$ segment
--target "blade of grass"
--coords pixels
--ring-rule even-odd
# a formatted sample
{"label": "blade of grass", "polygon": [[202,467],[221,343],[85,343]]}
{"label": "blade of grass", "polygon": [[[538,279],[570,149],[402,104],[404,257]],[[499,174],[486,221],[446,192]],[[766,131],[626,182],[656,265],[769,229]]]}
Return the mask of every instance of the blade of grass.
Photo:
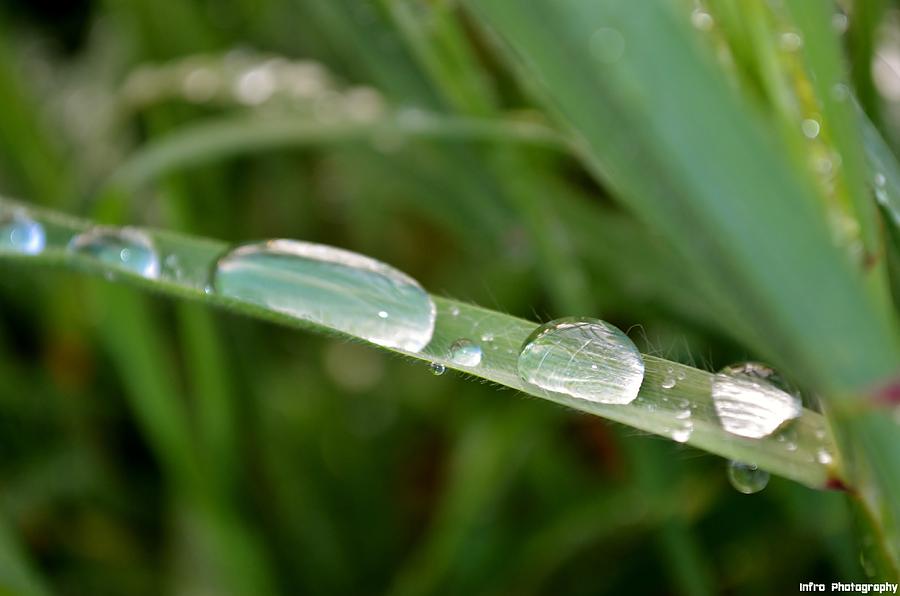
{"label": "blade of grass", "polygon": [[[745,439],[726,433],[718,423],[711,400],[710,389],[712,376],[706,372],[651,356],[644,356],[646,372],[639,399],[625,407],[595,403],[541,390],[522,381],[517,372],[517,356],[522,343],[536,327],[535,323],[463,303],[434,296],[438,314],[434,335],[428,346],[420,353],[397,352],[410,357],[444,365],[520,391],[614,420],[653,433],[670,436],[678,409],[670,400],[686,400],[694,409],[694,430],[688,443],[732,459],[755,462],[761,467],[814,487],[825,487],[842,473],[837,463],[826,466],[818,462],[818,450],[833,450],[820,414],[806,410],[794,426],[798,435],[796,451],[792,451],[773,437],[760,440]],[[53,265],[96,273],[115,273],[117,280],[171,295],[192,299],[275,322],[320,332],[340,334],[335,330],[281,314],[253,304],[206,291],[211,266],[227,247],[219,242],[158,231],[149,231],[162,257],[175,254],[181,264],[181,275],[148,279],[66,250],[67,243],[73,235],[90,227],[90,223],[43,210],[31,209],[30,213],[42,222],[47,232],[48,247],[38,256],[4,254],[1,258],[30,263]],[[482,364],[475,370],[457,365],[449,359],[449,346],[461,337],[479,337],[484,333],[493,333],[492,349],[486,351]],[[670,375],[680,373],[685,377],[674,390],[663,388],[662,383]],[[13,203],[3,199],[0,207],[10,207]]]}
{"label": "blade of grass", "polygon": [[136,153],[114,173],[108,185],[130,193],[165,173],[230,157],[266,150],[295,147],[319,146],[325,143],[370,143],[392,136],[464,141],[517,142],[557,148],[565,143],[552,129],[541,125],[523,122],[448,117],[419,112],[413,117],[403,117],[402,112],[374,122],[355,122],[344,120],[331,123],[311,120],[293,115],[275,117],[269,116],[226,116],[183,127],[150,143]]}

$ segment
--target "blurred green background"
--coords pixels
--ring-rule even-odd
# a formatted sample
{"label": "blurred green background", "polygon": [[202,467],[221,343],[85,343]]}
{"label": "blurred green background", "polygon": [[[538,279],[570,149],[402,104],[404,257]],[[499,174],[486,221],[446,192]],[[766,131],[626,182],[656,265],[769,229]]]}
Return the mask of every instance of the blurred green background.
{"label": "blurred green background", "polygon": [[[0,592],[83,594],[770,594],[795,593],[800,582],[863,578],[848,511],[840,494],[817,492],[777,478],[757,496],[740,495],[727,484],[724,461],[698,451],[452,374],[436,377],[426,369],[378,351],[134,292],[67,272],[32,269],[2,262],[0,294]],[[430,291],[539,321],[572,314],[600,317],[626,329],[642,350],[712,370],[751,357],[714,326],[665,246],[612,201],[577,162],[554,150],[452,138],[423,140],[389,132],[356,142],[332,140],[212,151],[178,159],[163,174],[113,186],[130,154],[178,132],[187,144],[203,135],[197,123],[275,117],[328,125],[389,114],[407,124],[431,112],[487,116],[502,110],[525,122],[540,121],[527,95],[492,49],[494,41],[449,1],[424,2],[444,17],[430,20],[410,2],[355,0],[80,0],[69,2],[6,0],[0,7],[0,192],[103,221],[174,229],[236,242],[276,236],[328,243],[379,258],[413,275]],[[434,64],[416,32],[443,40]]]}

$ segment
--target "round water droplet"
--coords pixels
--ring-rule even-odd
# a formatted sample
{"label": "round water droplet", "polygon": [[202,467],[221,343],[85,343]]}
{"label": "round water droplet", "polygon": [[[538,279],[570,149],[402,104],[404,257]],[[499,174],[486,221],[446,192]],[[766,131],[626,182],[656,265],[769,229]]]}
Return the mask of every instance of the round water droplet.
{"label": "round water droplet", "polygon": [[802,37],[797,33],[789,30],[788,32],[782,33],[779,39],[781,49],[785,51],[792,52],[799,50],[802,47],[803,43]]}
{"label": "round water droplet", "polygon": [[458,316],[460,313],[460,309],[456,306],[451,306],[449,310],[450,315],[454,317]]}
{"label": "round water droplet", "polygon": [[820,125],[818,121],[810,118],[811,119],[804,119],[801,124],[801,128],[803,133],[807,138],[812,139],[816,138],[819,134],[820,130]]}
{"label": "round water droplet", "polygon": [[693,424],[689,421],[682,426],[675,429],[671,432],[671,438],[675,441],[681,443],[686,443],[690,438],[692,434],[693,430]]}
{"label": "round water droplet", "polygon": [[450,359],[454,363],[469,367],[474,367],[480,364],[482,357],[482,348],[476,343],[466,338],[462,338],[455,341],[450,348]]}
{"label": "round water droplet", "polygon": [[838,34],[842,34],[846,32],[849,24],[849,20],[846,14],[840,12],[836,12],[832,17],[831,22],[833,30]]}
{"label": "round water droplet", "polygon": [[160,261],[151,239],[147,234],[137,229],[128,228],[96,227],[74,237],[69,243],[68,248],[71,252],[90,257],[119,269],[126,270],[149,279],[156,279],[160,272]]}
{"label": "round water droplet", "polygon": [[827,465],[831,464],[833,460],[833,457],[829,451],[823,447],[817,451],[817,460],[820,464]]}
{"label": "round water droplet", "polygon": [[241,246],[227,253],[217,261],[210,284],[222,295],[268,308],[297,318],[326,326],[362,338],[379,345],[418,353],[432,338],[436,310],[431,298],[413,278],[383,263],[358,254],[328,246],[289,240],[271,240]]}
{"label": "round water droplet", "polygon": [[45,231],[41,224],[27,216],[24,212],[14,211],[0,215],[0,252],[16,253],[30,255],[38,255],[44,250],[46,242]]}
{"label": "round water droplet", "polygon": [[751,494],[756,493],[762,490],[767,486],[770,476],[768,472],[759,469],[756,465],[732,461],[728,465],[728,478],[733,487],[744,494]]}
{"label": "round water droplet", "polygon": [[879,172],[875,174],[874,178],[874,182],[877,187],[884,187],[886,183],[886,179],[884,175],[884,174]]}
{"label": "round water droplet", "polygon": [[432,362],[429,366],[430,370],[434,375],[438,376],[442,375],[446,372],[446,368],[443,364],[436,362]]}
{"label": "round water droplet", "polygon": [[644,361],[633,343],[620,329],[596,319],[571,317],[552,321],[537,328],[525,341],[520,351],[517,365],[520,376],[526,382],[544,389],[599,403],[628,404],[636,398],[644,376]]}
{"label": "round water droplet", "polygon": [[750,438],[760,438],[770,435],[788,421],[801,416],[802,406],[798,397],[782,390],[773,383],[777,378],[773,370],[758,363],[749,362],[727,367],[713,377],[712,388],[712,397],[717,415],[724,429],[733,434]]}
{"label": "round water droplet", "polygon": [[849,97],[850,93],[848,86],[842,83],[836,83],[832,89],[832,96],[835,101],[842,102],[846,100]]}
{"label": "round water droplet", "polygon": [[481,334],[481,340],[486,343],[489,343],[494,341],[494,334],[489,332],[488,332]]}
{"label": "round water droplet", "polygon": [[625,40],[621,33],[614,29],[605,27],[599,29],[591,36],[589,46],[590,52],[593,57],[599,61],[605,63],[612,63],[618,60],[624,54],[625,48]]}
{"label": "round water droplet", "polygon": [[714,24],[714,21],[711,15],[707,12],[697,7],[691,14],[691,22],[694,27],[702,31],[707,31],[711,30]]}

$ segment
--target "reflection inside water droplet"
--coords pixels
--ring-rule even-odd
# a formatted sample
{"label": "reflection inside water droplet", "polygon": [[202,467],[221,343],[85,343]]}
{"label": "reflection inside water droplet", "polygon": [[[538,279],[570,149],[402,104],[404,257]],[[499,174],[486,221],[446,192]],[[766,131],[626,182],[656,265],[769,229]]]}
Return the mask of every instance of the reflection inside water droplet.
{"label": "reflection inside water droplet", "polygon": [[131,228],[95,227],[74,237],[69,243],[68,250],[79,255],[87,256],[120,269],[129,271],[150,279],[158,278],[160,271],[160,261],[151,239],[145,232]]}
{"label": "reflection inside water droplet", "polygon": [[446,367],[442,364],[437,362],[433,362],[429,364],[429,368],[432,373],[437,376],[443,375],[446,371]]}
{"label": "reflection inside water droplet", "polygon": [[455,341],[450,348],[450,357],[451,361],[457,364],[469,367],[474,367],[480,364],[482,357],[482,350],[480,346],[474,342],[466,338],[462,338]]}
{"label": "reflection inside water droplet", "polygon": [[435,307],[430,297],[413,278],[383,263],[358,254],[328,246],[288,240],[272,240],[238,247],[220,258],[213,273],[212,284],[217,292],[225,296],[260,305],[294,317],[324,325],[383,346],[418,352],[430,341],[434,329]]}
{"label": "reflection inside water droplet", "polygon": [[40,254],[45,249],[46,239],[43,226],[23,212],[14,211],[0,215],[0,252],[16,253],[30,255]]}
{"label": "reflection inside water droplet", "polygon": [[520,376],[526,382],[544,389],[599,403],[628,404],[636,398],[644,376],[644,364],[642,356],[628,337],[617,328],[597,319],[572,317],[556,320],[539,327],[526,339],[520,351],[517,365]]}
{"label": "reflection inside water droplet", "polygon": [[768,472],[761,470],[754,464],[731,461],[728,467],[728,478],[733,487],[740,492],[746,494],[753,494],[762,490],[767,486],[770,476]]}
{"label": "reflection inside water droplet", "polygon": [[715,410],[724,429],[733,434],[750,438],[761,438],[769,435],[788,421],[801,416],[802,406],[798,397],[784,391],[773,384],[774,372],[763,365],[750,362],[727,367],[713,377],[712,394]]}

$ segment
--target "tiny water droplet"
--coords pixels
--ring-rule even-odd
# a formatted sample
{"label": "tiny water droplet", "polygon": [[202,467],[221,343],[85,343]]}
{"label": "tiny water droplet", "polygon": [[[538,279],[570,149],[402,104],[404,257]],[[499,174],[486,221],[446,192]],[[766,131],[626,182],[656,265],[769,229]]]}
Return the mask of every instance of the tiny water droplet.
{"label": "tiny water droplet", "polygon": [[714,24],[714,21],[711,15],[707,12],[700,8],[696,8],[691,15],[691,22],[694,27],[702,31],[707,31],[711,30]]}
{"label": "tiny water droplet", "polygon": [[68,251],[90,257],[119,269],[130,271],[148,279],[155,279],[159,277],[160,269],[160,261],[151,239],[147,234],[137,229],[104,227],[93,228],[74,237],[68,244]]}
{"label": "tiny water droplet", "polygon": [[762,490],[767,486],[770,476],[768,472],[759,469],[756,465],[732,461],[728,465],[728,478],[733,487],[740,492],[746,494],[753,494]]}
{"label": "tiny water droplet", "polygon": [[877,172],[874,177],[874,182],[877,187],[884,187],[886,183],[886,179],[883,173]]}
{"label": "tiny water droplet", "polygon": [[801,416],[802,406],[798,397],[780,389],[772,382],[777,379],[774,371],[758,363],[748,362],[727,367],[713,377],[712,388],[712,397],[717,415],[724,429],[733,434],[750,438],[760,438],[770,435],[788,421]]}
{"label": "tiny water droplet", "polygon": [[474,367],[479,365],[482,358],[482,348],[476,343],[466,338],[462,338],[454,341],[450,348],[450,359],[454,363],[469,367]]}
{"label": "tiny water droplet", "polygon": [[808,139],[812,139],[816,138],[819,134],[820,130],[820,125],[818,121],[814,119],[808,118],[810,119],[804,119],[801,124],[801,129],[803,133]]}
{"label": "tiny water droplet", "polygon": [[436,376],[443,375],[446,371],[446,367],[442,364],[437,362],[433,362],[429,364],[430,371]]}
{"label": "tiny water droplet", "polygon": [[836,12],[832,17],[831,22],[833,30],[838,34],[842,34],[846,32],[848,28],[849,21],[847,15],[841,12]]}
{"label": "tiny water droplet", "polygon": [[451,316],[455,317],[459,315],[460,313],[460,309],[456,306],[451,306],[449,310]]}
{"label": "tiny water droplet", "polygon": [[817,451],[817,460],[820,464],[827,465],[831,464],[833,460],[833,457],[829,451],[823,447]]}
{"label": "tiny water droplet", "polygon": [[848,86],[842,83],[836,83],[832,89],[832,96],[835,101],[842,102],[846,100],[849,97],[850,93]]}
{"label": "tiny water droplet", "polygon": [[668,368],[664,377],[661,383],[661,387],[664,389],[671,389],[675,387],[677,382],[675,376],[673,368]]}
{"label": "tiny water droplet", "polygon": [[675,441],[681,443],[686,443],[690,438],[692,434],[693,430],[693,424],[689,422],[683,426],[672,431],[671,438]]}
{"label": "tiny water droplet", "polygon": [[636,398],[644,376],[644,363],[641,355],[634,344],[621,330],[598,319],[570,317],[549,322],[537,328],[525,341],[520,351],[517,364],[519,374],[524,381],[543,389],[599,403],[628,404]]}
{"label": "tiny water droplet", "polygon": [[481,340],[486,343],[489,343],[494,341],[494,336],[492,333],[486,332],[488,333],[483,333],[481,336]]}
{"label": "tiny water droplet", "polygon": [[619,31],[608,27],[604,27],[596,30],[590,39],[589,46],[591,55],[597,60],[604,63],[612,63],[617,61],[624,54],[625,48],[625,39]]}
{"label": "tiny water droplet", "polygon": [[430,297],[413,278],[383,263],[358,254],[328,246],[289,240],[271,240],[237,247],[220,257],[212,273],[211,286],[222,295],[266,307],[284,314],[330,327],[383,346],[418,352],[432,339],[436,309]]}
{"label": "tiny water droplet", "polygon": [[29,217],[23,212],[13,211],[0,216],[0,252],[6,252],[30,255],[37,255],[44,251],[46,241],[45,232],[42,225]]}
{"label": "tiny water droplet", "polygon": [[803,42],[802,38],[797,32],[789,31],[781,34],[779,41],[781,49],[788,52],[794,52],[802,48]]}

